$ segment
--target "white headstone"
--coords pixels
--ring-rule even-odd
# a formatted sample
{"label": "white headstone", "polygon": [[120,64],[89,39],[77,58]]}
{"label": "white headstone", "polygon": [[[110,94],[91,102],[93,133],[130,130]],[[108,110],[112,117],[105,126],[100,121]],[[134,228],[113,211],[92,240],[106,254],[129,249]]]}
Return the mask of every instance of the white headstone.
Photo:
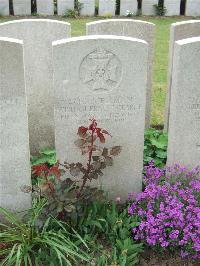
{"label": "white headstone", "polygon": [[18,40],[6,38],[0,38],[0,110],[0,171],[0,206],[8,209],[12,211],[18,211],[30,208],[31,204],[31,195],[22,192],[21,188],[24,186],[30,186],[31,182],[30,159],[28,139],[28,122],[26,101],[24,76],[23,53],[23,42]]}
{"label": "white headstone", "polygon": [[150,125],[151,113],[151,102],[152,80],[152,74],[153,62],[154,48],[155,26],[153,23],[138,20],[128,19],[113,19],[109,20],[104,20],[88,23],[86,25],[86,29],[87,35],[111,35],[126,36],[141,39],[146,41],[149,45],[148,69],[147,85],[146,106],[146,114],[145,125],[147,129]]}
{"label": "white headstone", "polygon": [[29,131],[31,152],[35,152],[39,150],[39,148],[50,146],[50,147],[54,146],[54,130],[53,107],[54,98],[53,93],[53,79],[52,50],[52,42],[61,38],[70,37],[70,24],[63,22],[54,20],[42,19],[29,19],[25,20],[20,20],[3,23],[0,24],[0,36],[3,36],[17,38],[23,40],[24,44],[24,50],[25,74],[27,90],[29,123]]}
{"label": "white headstone", "polygon": [[13,0],[13,5],[14,15],[31,15],[31,1],[29,0]]}
{"label": "white headstone", "polygon": [[173,16],[178,15],[176,16],[180,15],[180,4],[181,0],[164,0],[164,5],[166,8],[167,9],[166,16]]}
{"label": "white headstone", "polygon": [[154,5],[158,4],[158,0],[143,0],[142,3],[142,14],[145,15],[156,15],[155,9]]}
{"label": "white headstone", "polygon": [[8,16],[9,14],[9,0],[0,0],[0,16]]}
{"label": "white headstone", "polygon": [[187,21],[184,21],[176,23],[171,24],[170,34],[170,38],[169,55],[168,74],[168,87],[166,99],[165,116],[165,125],[164,127],[166,131],[168,131],[169,119],[170,107],[171,87],[171,80],[173,69],[173,61],[174,47],[175,41],[176,41],[187,38],[193,37],[200,36],[200,20],[191,20]]}
{"label": "white headstone", "polygon": [[95,0],[79,0],[80,3],[84,5],[83,6],[81,10],[81,15],[84,16],[93,16],[95,13]]}
{"label": "white headstone", "polygon": [[188,16],[200,16],[200,1],[198,0],[187,0],[186,9],[185,15]]}
{"label": "white headstone", "polygon": [[37,0],[37,14],[44,15],[54,15],[54,0]]}
{"label": "white headstone", "polygon": [[136,15],[137,13],[138,8],[138,4],[137,0],[121,0],[120,3],[120,15],[122,16],[126,16],[128,11]]}
{"label": "white headstone", "polygon": [[127,199],[127,193],[131,191],[140,191],[142,183],[143,155],[145,111],[145,99],[148,52],[148,47],[146,42],[142,40],[119,36],[88,36],[53,42],[55,106],[56,153],[58,158],[62,161],[75,162],[86,162],[74,142],[77,138],[77,128],[82,125],[88,124],[90,118],[95,117],[100,127],[104,128],[109,131],[112,136],[107,143],[108,147],[118,145],[122,146],[122,151],[119,156],[115,157],[113,168],[106,168],[104,176],[100,178],[98,185],[109,191],[111,199],[118,196],[123,199]]}
{"label": "white headstone", "polygon": [[113,16],[115,16],[116,2],[116,0],[99,0],[99,14],[100,16],[104,16],[109,14]]}
{"label": "white headstone", "polygon": [[67,10],[74,10],[74,0],[57,0],[57,11],[58,15],[63,15],[65,14]]}
{"label": "white headstone", "polygon": [[170,110],[169,133],[168,156],[168,164],[177,163],[190,167],[200,166],[200,85],[200,37],[191,38],[177,41],[174,48],[173,69],[171,97]]}

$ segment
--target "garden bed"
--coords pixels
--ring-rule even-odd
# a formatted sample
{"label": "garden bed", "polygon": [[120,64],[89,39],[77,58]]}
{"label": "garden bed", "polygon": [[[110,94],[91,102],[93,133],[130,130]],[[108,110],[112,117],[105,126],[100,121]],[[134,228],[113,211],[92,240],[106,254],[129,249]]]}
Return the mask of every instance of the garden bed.
{"label": "garden bed", "polygon": [[143,252],[140,256],[140,261],[138,265],[139,266],[199,266],[199,263],[200,262],[189,259],[183,259],[177,254],[173,254],[169,252],[164,252],[158,255],[158,253],[149,249],[145,249],[144,254]]}

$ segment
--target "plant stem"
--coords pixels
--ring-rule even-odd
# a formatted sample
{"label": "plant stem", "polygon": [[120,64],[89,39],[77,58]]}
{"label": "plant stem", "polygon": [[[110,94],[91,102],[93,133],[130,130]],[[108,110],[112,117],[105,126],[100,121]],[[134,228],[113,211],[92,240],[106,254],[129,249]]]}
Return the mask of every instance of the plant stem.
{"label": "plant stem", "polygon": [[93,152],[94,140],[95,129],[96,131],[95,121],[93,121],[91,125],[91,145],[90,147],[88,159],[87,168],[86,172],[83,177],[83,182],[79,191],[77,194],[78,198],[79,197],[86,184],[88,179],[90,179],[89,176],[91,168],[92,156]]}

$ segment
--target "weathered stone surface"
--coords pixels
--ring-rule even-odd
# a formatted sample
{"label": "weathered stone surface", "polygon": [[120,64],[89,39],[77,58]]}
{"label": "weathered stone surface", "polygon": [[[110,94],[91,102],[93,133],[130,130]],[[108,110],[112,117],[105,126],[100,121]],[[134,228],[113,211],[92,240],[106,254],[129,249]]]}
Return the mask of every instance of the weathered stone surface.
{"label": "weathered stone surface", "polygon": [[0,36],[4,36],[12,38],[17,38],[23,40],[24,44],[24,50],[25,74],[27,91],[29,126],[30,142],[31,152],[36,152],[40,148],[47,146],[54,146],[54,130],[53,107],[54,98],[53,93],[53,86],[52,45],[52,41],[68,37],[70,36],[70,24],[61,21],[42,19],[29,19],[27,20],[21,20],[8,22],[0,24]]}
{"label": "weathered stone surface", "polygon": [[115,16],[116,0],[99,0],[99,15],[102,16],[109,14],[112,14],[110,15]]}
{"label": "weathered stone surface", "polygon": [[154,5],[157,4],[158,4],[158,0],[143,0],[142,3],[142,14],[145,15],[154,15],[156,14]]}
{"label": "weathered stone surface", "polygon": [[74,0],[57,0],[57,11],[58,15],[63,15],[67,12],[66,11],[70,9],[70,10],[74,10]]}
{"label": "weathered stone surface", "polygon": [[186,13],[185,11],[186,16],[200,16],[200,1],[198,0],[187,0],[186,9]]}
{"label": "weathered stone surface", "polygon": [[164,5],[166,8],[167,9],[166,16],[171,16],[180,15],[180,1],[182,0],[164,0]]}
{"label": "weathered stone surface", "polygon": [[14,0],[13,3],[14,15],[30,15],[31,13],[31,1],[29,0]]}
{"label": "weathered stone surface", "polygon": [[110,20],[104,20],[88,23],[86,25],[86,29],[87,35],[111,35],[126,36],[141,39],[146,41],[149,45],[148,69],[147,85],[146,108],[146,114],[145,125],[147,129],[150,126],[151,110],[151,101],[152,79],[152,75],[153,59],[154,49],[155,29],[155,25],[152,23],[142,21],[138,20],[128,19],[114,19]]}
{"label": "weathered stone surface", "polygon": [[54,0],[37,0],[37,13],[41,15],[54,15]]}
{"label": "weathered stone surface", "polygon": [[95,12],[95,0],[80,0],[79,2],[83,4],[83,8],[81,10],[81,15],[84,16],[93,16]]}
{"label": "weathered stone surface", "polygon": [[31,182],[30,167],[30,160],[28,138],[28,122],[26,101],[25,88],[23,57],[23,45],[22,41],[6,38],[0,38],[0,110],[0,136],[1,134],[0,143],[0,206],[14,211],[18,211],[29,208],[31,205],[31,199],[30,194],[25,194],[20,187],[25,185],[29,186]]}
{"label": "weathered stone surface", "polygon": [[75,146],[74,142],[77,138],[77,128],[82,125],[88,124],[90,118],[96,117],[100,127],[104,128],[109,131],[112,136],[108,141],[106,146],[110,147],[118,145],[122,146],[122,151],[119,156],[115,157],[113,166],[105,169],[105,175],[99,179],[98,185],[102,185],[105,190],[109,191],[111,199],[119,196],[123,199],[127,198],[127,193],[131,191],[140,191],[142,183],[143,153],[143,142],[145,115],[146,82],[148,54],[148,46],[146,42],[141,40],[128,37],[103,35],[105,36],[88,36],[53,42],[55,106],[56,151],[57,156],[61,161],[76,162],[80,161],[86,163],[79,149]]}
{"label": "weathered stone surface", "polygon": [[8,16],[9,14],[9,0],[0,0],[0,16]]}
{"label": "weathered stone surface", "polygon": [[177,41],[174,46],[173,69],[172,81],[171,96],[170,110],[169,133],[168,156],[168,164],[177,163],[183,164],[185,166],[194,167],[200,164],[200,86],[199,88],[200,80],[200,37],[195,37]]}
{"label": "weathered stone surface", "polygon": [[166,99],[165,116],[165,125],[164,127],[166,131],[168,131],[169,119],[170,107],[171,87],[171,80],[173,68],[173,61],[174,47],[175,41],[176,41],[187,38],[193,37],[200,36],[200,20],[188,20],[190,21],[186,21],[175,23],[174,22],[171,26],[170,33],[170,38],[169,55],[168,74],[168,87]]}
{"label": "weathered stone surface", "polygon": [[127,12],[128,11],[134,14],[136,14],[138,9],[138,4],[137,0],[121,0],[120,5],[120,15],[122,16],[126,16]]}

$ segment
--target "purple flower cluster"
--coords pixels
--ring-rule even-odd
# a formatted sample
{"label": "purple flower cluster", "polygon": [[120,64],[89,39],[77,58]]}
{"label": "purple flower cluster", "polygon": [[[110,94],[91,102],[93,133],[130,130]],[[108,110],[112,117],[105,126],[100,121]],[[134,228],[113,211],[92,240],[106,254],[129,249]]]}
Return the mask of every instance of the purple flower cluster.
{"label": "purple flower cluster", "polygon": [[191,171],[178,165],[174,165],[163,170],[156,168],[152,162],[150,162],[149,166],[146,167],[144,182],[146,186],[144,191],[138,194],[129,209],[129,214],[138,219],[140,223],[139,226],[132,229],[133,237],[136,240],[141,240],[147,244],[158,248],[179,249],[182,257],[190,256],[194,258],[200,258],[200,165]]}

